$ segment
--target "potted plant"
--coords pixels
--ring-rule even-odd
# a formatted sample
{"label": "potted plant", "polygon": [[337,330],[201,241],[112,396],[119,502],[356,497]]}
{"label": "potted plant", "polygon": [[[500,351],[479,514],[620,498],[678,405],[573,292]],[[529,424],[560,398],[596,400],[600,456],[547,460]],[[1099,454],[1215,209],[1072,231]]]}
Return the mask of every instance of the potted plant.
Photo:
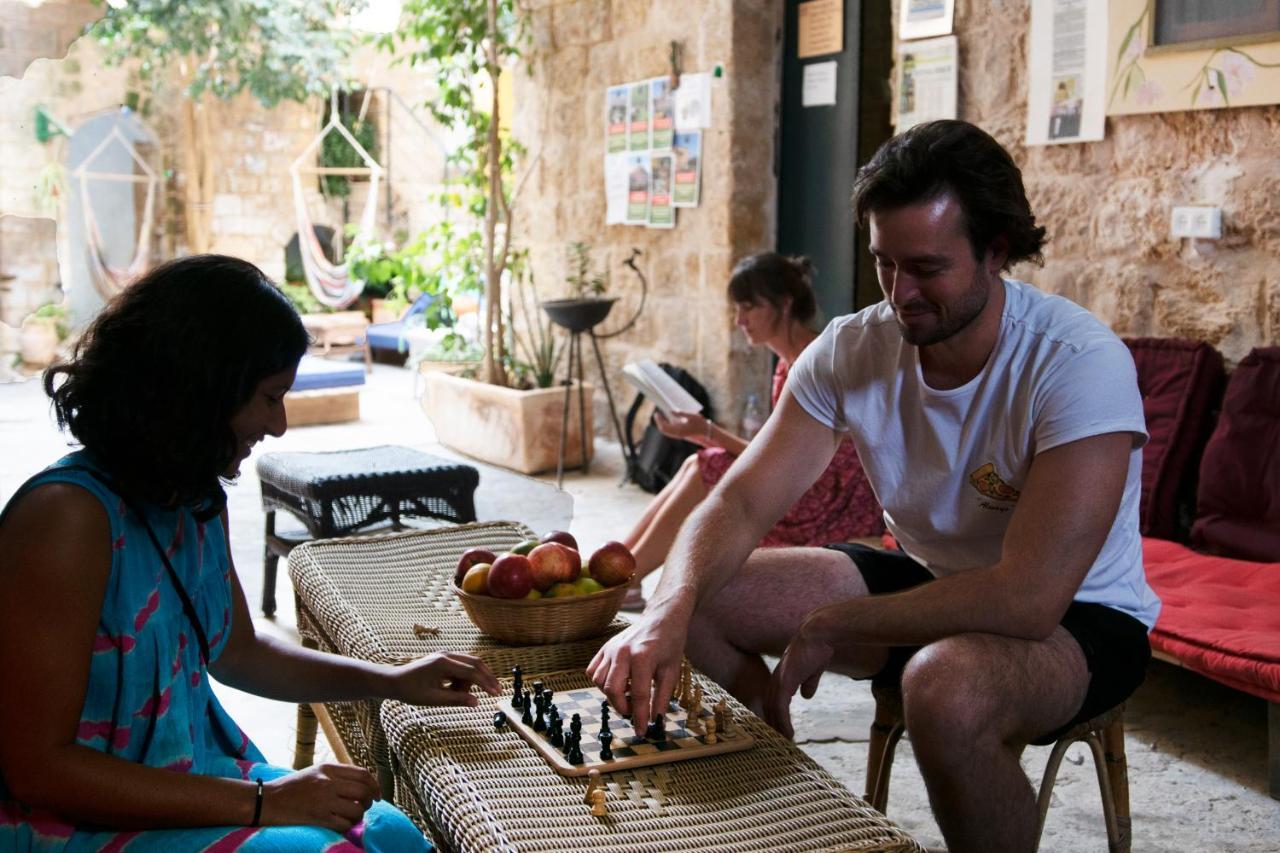
{"label": "potted plant", "polygon": [[617,297],[607,298],[602,295],[607,288],[607,277],[599,272],[592,272],[591,246],[579,240],[568,245],[568,272],[566,280],[571,293],[568,298],[543,302],[541,306],[553,322],[573,332],[587,331],[606,319]]}
{"label": "potted plant", "polygon": [[56,357],[59,346],[69,335],[68,312],[64,305],[53,303],[49,303],[39,307],[23,320],[19,336],[20,354],[23,362],[34,367],[43,368],[52,364]]}

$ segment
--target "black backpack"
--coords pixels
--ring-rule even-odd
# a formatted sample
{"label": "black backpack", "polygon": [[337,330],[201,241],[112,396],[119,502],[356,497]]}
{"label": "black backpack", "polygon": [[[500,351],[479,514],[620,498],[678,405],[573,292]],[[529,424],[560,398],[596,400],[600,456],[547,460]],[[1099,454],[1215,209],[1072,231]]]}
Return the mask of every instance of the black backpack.
{"label": "black backpack", "polygon": [[[639,410],[645,398],[644,393],[639,393],[626,414],[624,434],[627,442],[627,478],[649,493],[657,493],[672,480],[687,457],[698,449],[698,445],[666,436],[658,429],[652,414],[638,445],[633,441],[633,427]],[[684,369],[660,362],[660,367],[695,398],[703,407],[702,414],[710,420],[713,416],[709,394],[703,386]]]}

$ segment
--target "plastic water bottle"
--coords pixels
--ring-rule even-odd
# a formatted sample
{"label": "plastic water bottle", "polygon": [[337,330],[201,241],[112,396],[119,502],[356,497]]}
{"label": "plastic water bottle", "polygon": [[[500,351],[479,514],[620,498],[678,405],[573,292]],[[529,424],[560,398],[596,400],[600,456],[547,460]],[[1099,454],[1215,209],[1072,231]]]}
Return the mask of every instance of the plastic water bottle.
{"label": "plastic water bottle", "polygon": [[753,393],[749,395],[743,411],[742,420],[743,437],[750,441],[758,433],[765,423],[767,416],[757,394]]}

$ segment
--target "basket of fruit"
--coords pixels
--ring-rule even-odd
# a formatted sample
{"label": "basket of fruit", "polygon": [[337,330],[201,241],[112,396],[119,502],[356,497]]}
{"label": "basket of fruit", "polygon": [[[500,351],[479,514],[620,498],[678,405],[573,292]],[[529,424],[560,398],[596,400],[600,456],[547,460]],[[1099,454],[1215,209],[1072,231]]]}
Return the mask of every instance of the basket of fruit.
{"label": "basket of fruit", "polygon": [[461,556],[455,578],[455,591],[474,625],[499,642],[514,645],[534,645],[577,640],[602,634],[616,616],[635,571],[635,558],[622,542],[606,542],[584,564],[573,535],[557,530],[539,540],[527,540],[503,555],[480,549],[470,549]]}

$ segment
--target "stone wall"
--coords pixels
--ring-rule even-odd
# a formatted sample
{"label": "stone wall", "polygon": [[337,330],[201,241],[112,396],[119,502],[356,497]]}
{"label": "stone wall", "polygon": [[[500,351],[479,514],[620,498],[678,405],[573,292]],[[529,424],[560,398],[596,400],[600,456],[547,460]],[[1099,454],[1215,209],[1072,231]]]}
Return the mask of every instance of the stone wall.
{"label": "stone wall", "polygon": [[102,13],[101,5],[96,5],[87,0],[46,0],[37,7],[21,0],[0,0],[0,76],[20,77],[31,62],[40,57],[61,58],[68,47],[80,34],[85,24],[97,19]]}
{"label": "stone wall", "polygon": [[[1280,107],[1271,106],[1107,118],[1106,139],[1097,143],[1026,147],[1025,139],[1028,5],[1020,0],[995,0],[991,3],[957,2],[955,26],[961,57],[959,116],[982,126],[1009,148],[1022,168],[1032,206],[1050,234],[1044,269],[1020,268],[1013,273],[1090,308],[1122,335],[1176,336],[1207,340],[1234,363],[1255,346],[1280,344],[1280,160],[1274,154],[1280,135]],[[1169,236],[1171,208],[1184,203],[1221,206],[1225,233],[1220,241],[1177,240]]]}
{"label": "stone wall", "polygon": [[[566,244],[580,240],[593,245],[597,265],[610,271],[610,294],[622,298],[601,330],[613,330],[638,307],[639,282],[622,264],[635,246],[644,253],[639,263],[649,282],[648,300],[634,329],[601,345],[616,400],[624,408],[635,394],[619,373],[623,363],[645,356],[688,368],[711,392],[719,420],[735,428],[748,392],[767,393],[767,354],[750,350],[733,325],[724,290],[736,257],[774,246],[776,197],[773,163],[781,5],[761,0],[575,0],[537,0],[532,4],[533,61],[516,79],[514,133],[528,148],[532,171],[519,194],[515,219],[515,241],[529,247],[540,295],[548,299],[565,295]],[[609,86],[669,73],[670,42],[681,43],[685,72],[710,71],[715,63],[723,63],[725,76],[713,81],[713,127],[704,131],[701,205],[679,210],[676,228],[668,230],[606,224],[603,177],[605,89]],[[611,435],[603,393],[597,393],[597,431]],[[587,345],[588,380],[597,372]]]}

